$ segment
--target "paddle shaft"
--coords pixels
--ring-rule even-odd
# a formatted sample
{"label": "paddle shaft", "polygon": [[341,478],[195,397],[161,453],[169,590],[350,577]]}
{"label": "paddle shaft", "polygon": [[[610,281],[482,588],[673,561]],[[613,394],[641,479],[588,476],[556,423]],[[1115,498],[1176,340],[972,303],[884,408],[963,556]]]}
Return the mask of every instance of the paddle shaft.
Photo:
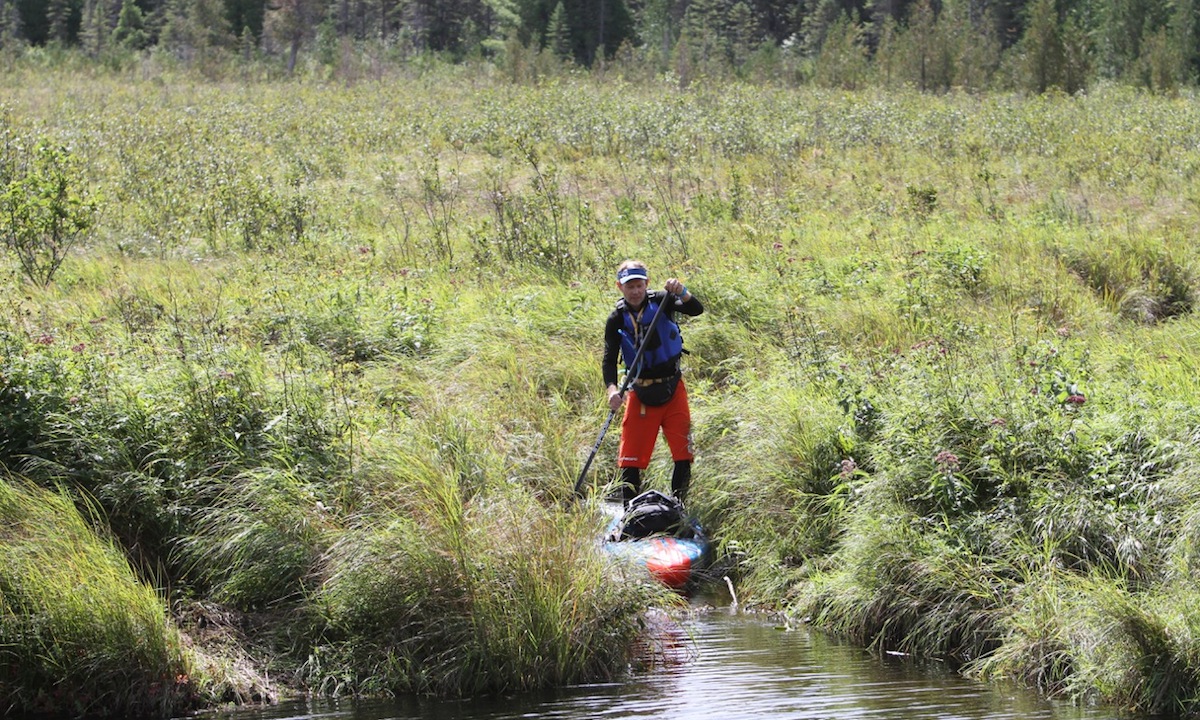
{"label": "paddle shaft", "polygon": [[[618,393],[623,396],[640,372],[639,364],[647,343],[652,335],[657,331],[657,319],[673,296],[668,292],[657,309],[650,323],[649,328],[638,347],[636,354],[619,388]],[[608,416],[594,445],[575,483],[574,495],[582,497],[581,492],[586,477],[592,463],[616,413],[615,409],[610,409]]]}

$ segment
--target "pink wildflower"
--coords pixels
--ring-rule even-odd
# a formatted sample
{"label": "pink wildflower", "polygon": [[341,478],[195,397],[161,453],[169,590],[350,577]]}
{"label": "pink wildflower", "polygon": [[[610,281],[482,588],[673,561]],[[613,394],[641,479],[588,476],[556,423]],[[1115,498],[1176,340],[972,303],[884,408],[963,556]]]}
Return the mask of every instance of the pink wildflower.
{"label": "pink wildflower", "polygon": [[940,451],[935,457],[935,463],[941,471],[951,471],[957,469],[960,465],[959,457],[950,451]]}

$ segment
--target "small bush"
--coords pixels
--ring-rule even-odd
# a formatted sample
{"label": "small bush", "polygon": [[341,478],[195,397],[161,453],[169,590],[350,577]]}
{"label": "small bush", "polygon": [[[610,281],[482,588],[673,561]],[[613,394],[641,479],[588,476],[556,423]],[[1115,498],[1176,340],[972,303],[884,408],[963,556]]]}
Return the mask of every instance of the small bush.
{"label": "small bush", "polygon": [[0,138],[4,145],[0,150],[0,239],[18,258],[25,276],[32,282],[47,287],[73,247],[87,236],[94,223],[97,207],[80,167],[80,160],[67,148],[43,139],[24,158],[11,135]]}

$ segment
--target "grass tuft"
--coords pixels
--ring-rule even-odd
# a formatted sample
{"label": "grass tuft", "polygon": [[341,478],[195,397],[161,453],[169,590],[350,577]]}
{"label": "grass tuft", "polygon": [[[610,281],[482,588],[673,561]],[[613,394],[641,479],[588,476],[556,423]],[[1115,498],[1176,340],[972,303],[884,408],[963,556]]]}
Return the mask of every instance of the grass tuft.
{"label": "grass tuft", "polygon": [[52,493],[11,477],[0,480],[0,539],[6,560],[0,571],[0,666],[6,681],[0,684],[0,703],[9,713],[84,716],[171,716],[196,706],[204,679],[194,676],[193,659],[155,590],[139,582],[118,548],[95,532],[65,495]]}

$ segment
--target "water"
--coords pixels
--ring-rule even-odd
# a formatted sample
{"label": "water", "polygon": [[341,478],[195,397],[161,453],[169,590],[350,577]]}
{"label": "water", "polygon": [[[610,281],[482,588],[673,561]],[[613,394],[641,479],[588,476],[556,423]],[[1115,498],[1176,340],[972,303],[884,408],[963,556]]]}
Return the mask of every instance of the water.
{"label": "water", "polygon": [[972,682],[936,664],[891,656],[878,657],[804,628],[787,630],[762,618],[734,615],[719,608],[667,626],[659,653],[659,668],[623,682],[578,686],[543,695],[461,701],[414,699],[346,702],[310,701],[214,714],[222,720],[566,720],[658,718],[686,720],[850,720],[866,718],[902,718],[906,720],[1111,720],[1118,717],[1114,709],[1082,708],[1048,701],[1022,689],[1008,689]]}

